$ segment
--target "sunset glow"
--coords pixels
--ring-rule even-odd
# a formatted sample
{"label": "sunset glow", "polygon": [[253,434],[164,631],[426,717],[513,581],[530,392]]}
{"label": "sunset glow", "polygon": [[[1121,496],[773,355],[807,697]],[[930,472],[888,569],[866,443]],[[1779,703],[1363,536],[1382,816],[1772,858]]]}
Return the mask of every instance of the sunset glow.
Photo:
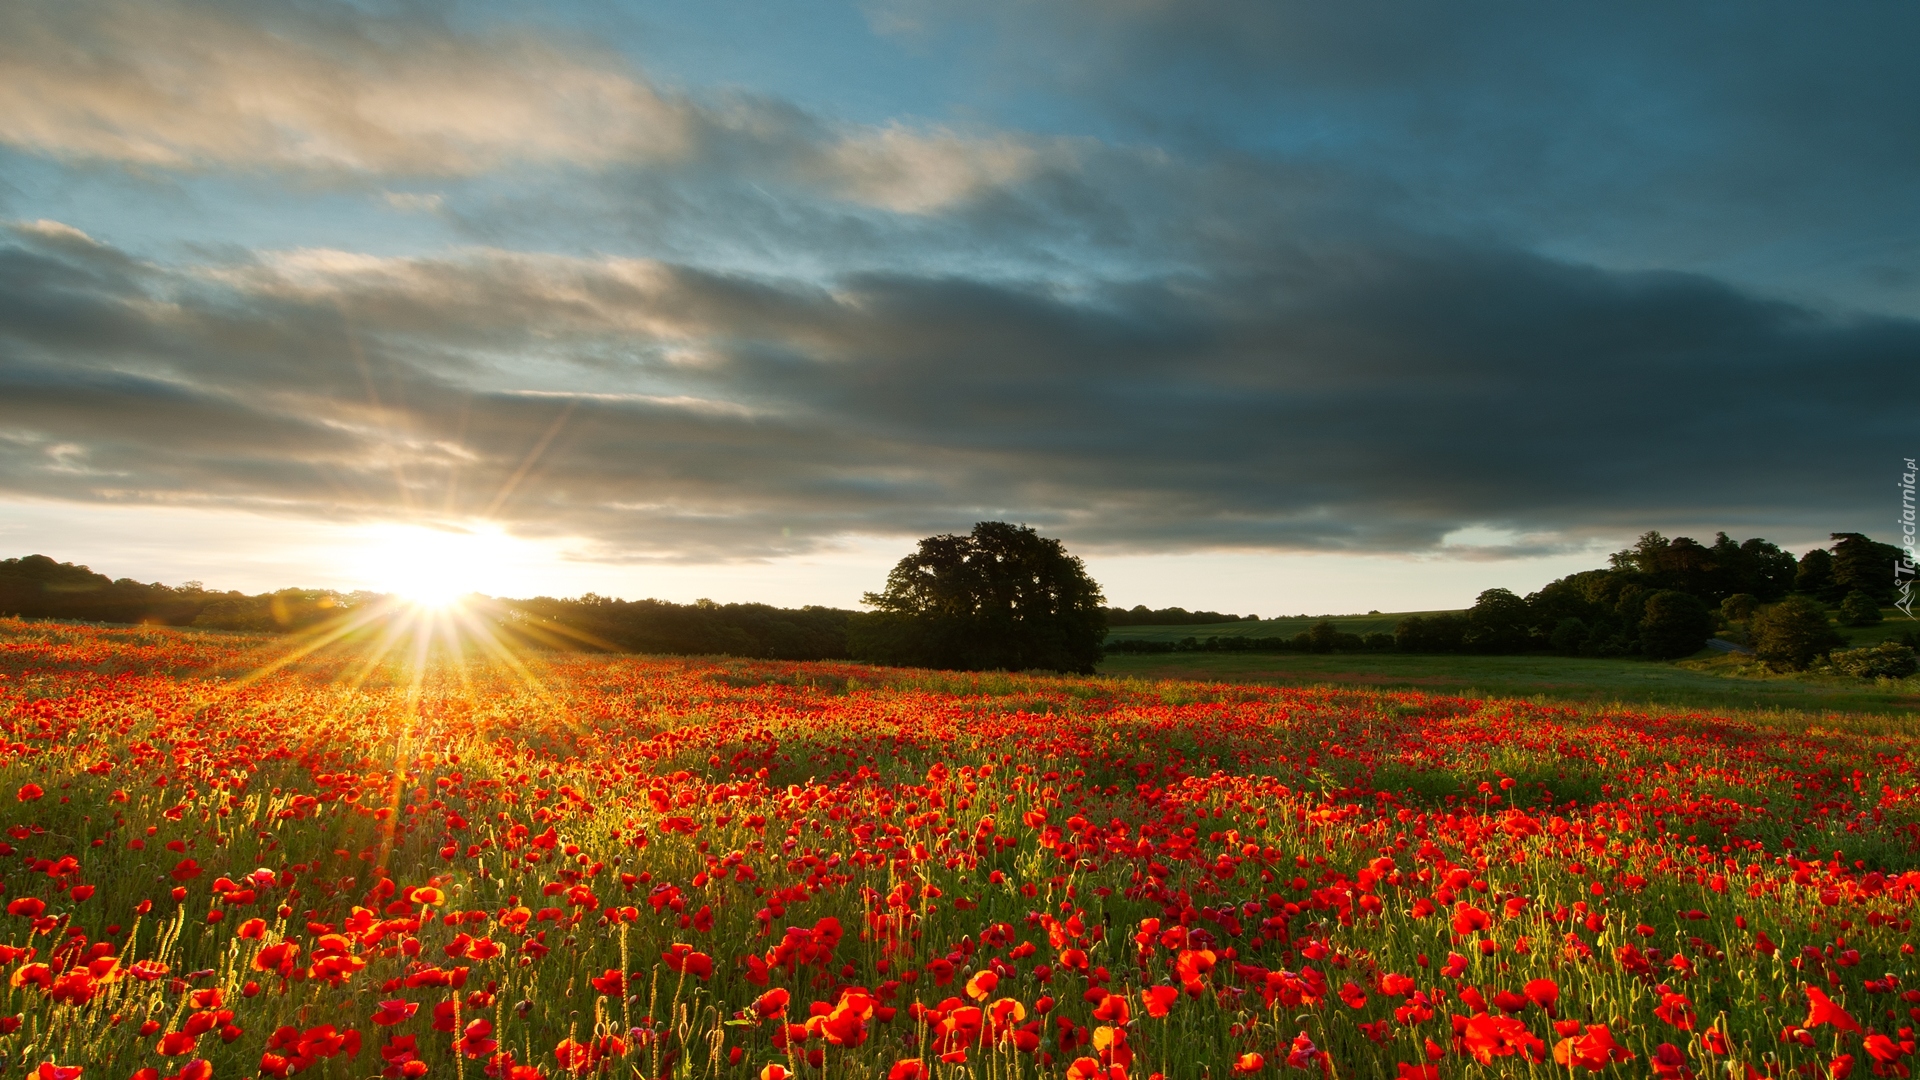
{"label": "sunset glow", "polygon": [[421,608],[446,608],[456,605],[463,597],[493,588],[489,583],[500,580],[520,548],[509,538],[495,531],[445,529],[403,525],[379,527],[370,531],[365,547],[359,553],[373,590],[396,595]]}

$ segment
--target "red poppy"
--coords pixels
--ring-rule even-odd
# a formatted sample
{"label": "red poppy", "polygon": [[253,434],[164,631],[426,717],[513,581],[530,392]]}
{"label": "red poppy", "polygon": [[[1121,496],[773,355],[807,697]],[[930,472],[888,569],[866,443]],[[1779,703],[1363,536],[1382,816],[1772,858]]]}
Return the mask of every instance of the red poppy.
{"label": "red poppy", "polygon": [[1817,986],[1808,985],[1805,989],[1809,1004],[1809,1011],[1803,1026],[1810,1029],[1829,1024],[1843,1031],[1858,1032],[1862,1030],[1858,1022],[1840,1006],[1834,1002]]}

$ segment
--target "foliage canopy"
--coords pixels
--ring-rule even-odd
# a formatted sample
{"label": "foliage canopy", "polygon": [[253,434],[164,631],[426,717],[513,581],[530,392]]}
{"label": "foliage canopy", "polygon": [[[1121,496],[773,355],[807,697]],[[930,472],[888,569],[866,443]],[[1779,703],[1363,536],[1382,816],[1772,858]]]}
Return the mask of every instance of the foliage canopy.
{"label": "foliage canopy", "polygon": [[1069,554],[1058,540],[1039,536],[1032,528],[1000,522],[981,522],[967,535],[937,535],[921,540],[916,551],[892,568],[884,592],[865,594],[864,602],[878,610],[849,628],[849,647],[855,658],[879,663],[965,670],[1051,670],[1091,674],[1099,660],[1106,627],[1105,598],[1080,559]]}

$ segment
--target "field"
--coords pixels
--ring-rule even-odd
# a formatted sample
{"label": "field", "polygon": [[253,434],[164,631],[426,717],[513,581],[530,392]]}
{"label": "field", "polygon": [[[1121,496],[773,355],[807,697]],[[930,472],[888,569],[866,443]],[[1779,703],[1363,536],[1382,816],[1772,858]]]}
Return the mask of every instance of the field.
{"label": "field", "polygon": [[1911,716],[1920,712],[1920,680],[1908,679],[1881,685],[1850,677],[1770,676],[1734,657],[1706,655],[1677,663],[1532,655],[1506,656],[1413,654],[1393,652],[1343,654],[1194,652],[1151,655],[1110,654],[1099,665],[1102,675],[1146,679],[1182,679],[1287,686],[1331,685],[1358,688],[1415,690],[1430,693],[1536,699],[1585,704],[1627,703],[1637,706],[1731,711],[1744,710],[1836,711]]}
{"label": "field", "polygon": [[0,789],[6,800],[0,1054],[42,1080],[107,1077],[639,1077],[1102,1078],[1594,1076],[1669,1077],[1907,1076],[1920,1002],[1912,920],[1920,886],[1920,780],[1909,722],[1563,706],[1406,691],[928,673],[821,664],[443,650],[394,639],[297,653],[269,638],[0,622]]}

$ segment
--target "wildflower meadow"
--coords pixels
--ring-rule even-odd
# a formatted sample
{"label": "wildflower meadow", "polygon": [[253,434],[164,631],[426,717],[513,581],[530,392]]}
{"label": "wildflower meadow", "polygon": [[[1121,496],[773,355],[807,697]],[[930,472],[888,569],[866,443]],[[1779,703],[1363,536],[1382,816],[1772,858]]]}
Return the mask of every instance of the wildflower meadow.
{"label": "wildflower meadow", "polygon": [[1913,730],[1897,720],[1657,714],[1415,694],[893,670],[852,665],[397,646],[372,640],[311,648],[273,637],[0,621],[0,972],[0,1072],[45,1080],[278,1077],[573,1077],[932,1080],[1540,1076],[1701,1078],[1909,1076],[1920,997],[1912,920],[1920,886],[1920,787]]}

